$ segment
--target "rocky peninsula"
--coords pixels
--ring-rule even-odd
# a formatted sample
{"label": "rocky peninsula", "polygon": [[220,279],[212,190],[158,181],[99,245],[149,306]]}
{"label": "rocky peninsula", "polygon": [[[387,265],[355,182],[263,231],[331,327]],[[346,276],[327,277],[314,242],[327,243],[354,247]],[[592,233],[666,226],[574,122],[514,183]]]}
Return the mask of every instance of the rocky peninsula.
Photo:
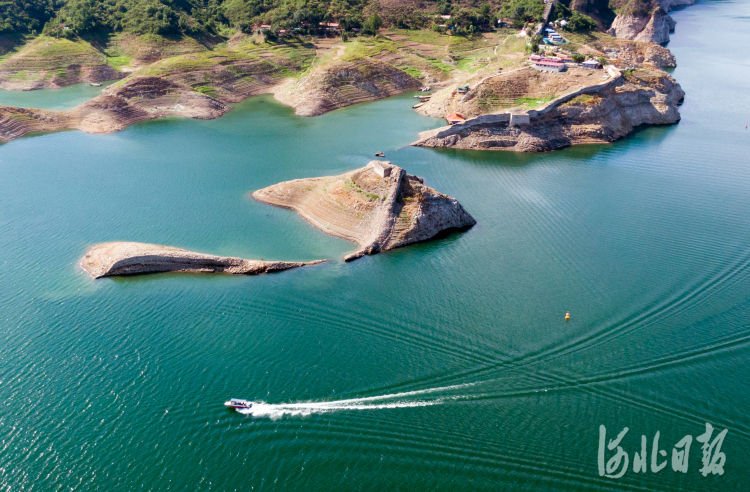
{"label": "rocky peninsula", "polygon": [[110,242],[96,245],[89,249],[81,261],[80,266],[94,278],[168,272],[209,273],[221,273],[241,275],[254,275],[290,269],[320,263],[326,260],[305,262],[261,261],[230,257],[225,257],[193,252],[173,247],[135,242]]}
{"label": "rocky peninsula", "polygon": [[[421,133],[414,146],[517,151],[522,152],[544,152],[579,144],[609,143],[628,135],[640,124],[661,125],[672,124],[680,120],[678,107],[686,95],[672,77],[659,69],[639,68],[621,71],[609,65],[604,76],[599,72],[571,70],[567,75],[541,73],[527,69],[486,80],[479,84],[473,97],[451,97],[435,98],[423,107],[421,111],[440,113],[447,111],[457,112],[471,116],[465,122]],[[513,90],[523,90],[547,102],[534,109],[515,108],[507,110],[485,112],[488,105],[482,101],[502,101],[503,96],[509,99],[517,97]]]}
{"label": "rocky peninsula", "polygon": [[359,245],[361,249],[343,258],[347,261],[414,243],[431,239],[446,231],[467,229],[473,226],[476,222],[455,199],[426,186],[421,178],[406,174],[405,170],[386,161],[371,161],[366,167],[336,176],[291,180],[252,192],[252,197],[262,202],[294,210],[314,226],[331,235],[352,241]]}
{"label": "rocky peninsula", "polygon": [[89,133],[109,133],[120,130],[136,122],[167,116],[181,116],[202,119],[214,119],[229,111],[230,106],[208,96],[192,91],[189,87],[157,77],[135,77],[122,84],[105,90],[103,94],[72,109],[65,111],[58,111],[0,106],[0,141],[5,142],[33,132],[56,131],[70,129],[79,129]]}

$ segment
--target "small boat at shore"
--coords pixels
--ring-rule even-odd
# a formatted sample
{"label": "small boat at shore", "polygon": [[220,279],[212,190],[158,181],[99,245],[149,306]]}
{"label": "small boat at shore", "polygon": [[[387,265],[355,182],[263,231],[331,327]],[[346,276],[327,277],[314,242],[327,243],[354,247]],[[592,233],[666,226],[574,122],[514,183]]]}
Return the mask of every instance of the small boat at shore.
{"label": "small boat at shore", "polygon": [[223,404],[226,406],[235,409],[248,409],[252,407],[252,402],[242,399],[237,399],[233,398]]}
{"label": "small boat at shore", "polygon": [[94,87],[98,87],[102,86],[102,83],[97,83],[93,82],[89,84]]}
{"label": "small boat at shore", "polygon": [[431,96],[427,95],[417,95],[413,97],[421,100],[423,100],[422,101],[430,99]]}
{"label": "small boat at shore", "polygon": [[424,104],[425,103],[422,102],[418,103],[412,106],[413,109],[417,109],[423,106]]}
{"label": "small boat at shore", "polygon": [[422,92],[429,92],[431,89],[431,87],[427,86],[422,88],[419,90]]}

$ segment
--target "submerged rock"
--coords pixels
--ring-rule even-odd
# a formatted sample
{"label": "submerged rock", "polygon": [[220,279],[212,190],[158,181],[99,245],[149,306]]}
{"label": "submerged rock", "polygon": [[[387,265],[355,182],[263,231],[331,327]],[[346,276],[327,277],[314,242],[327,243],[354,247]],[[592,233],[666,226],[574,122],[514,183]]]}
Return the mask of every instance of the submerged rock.
{"label": "submerged rock", "polygon": [[96,245],[89,250],[81,261],[80,266],[94,278],[168,272],[217,273],[252,275],[284,270],[320,263],[326,260],[307,262],[260,261],[218,256],[193,252],[173,247],[133,242],[110,242]]}
{"label": "submerged rock", "polygon": [[313,225],[329,234],[355,242],[361,247],[358,251],[345,257],[346,261],[433,238],[444,231],[467,229],[477,223],[455,199],[424,185],[422,178],[406,174],[405,170],[386,161],[371,161],[367,166],[338,176],[303,179],[284,182],[253,192],[252,197],[264,203],[293,209]]}

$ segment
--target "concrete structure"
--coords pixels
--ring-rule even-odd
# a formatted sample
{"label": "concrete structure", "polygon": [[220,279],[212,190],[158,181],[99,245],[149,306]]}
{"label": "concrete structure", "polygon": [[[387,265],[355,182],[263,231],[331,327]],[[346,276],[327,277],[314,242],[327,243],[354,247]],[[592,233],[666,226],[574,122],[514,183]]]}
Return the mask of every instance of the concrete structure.
{"label": "concrete structure", "polygon": [[509,124],[511,126],[515,126],[526,125],[530,124],[530,118],[529,114],[511,114]]}
{"label": "concrete structure", "polygon": [[370,162],[374,172],[382,178],[390,176],[393,167],[389,161],[374,161],[376,160]]}

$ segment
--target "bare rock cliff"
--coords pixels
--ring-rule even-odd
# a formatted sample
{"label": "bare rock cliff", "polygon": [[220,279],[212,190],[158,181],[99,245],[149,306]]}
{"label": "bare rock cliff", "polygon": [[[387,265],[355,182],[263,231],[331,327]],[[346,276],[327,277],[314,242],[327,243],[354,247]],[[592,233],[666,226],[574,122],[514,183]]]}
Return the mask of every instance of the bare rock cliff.
{"label": "bare rock cliff", "polygon": [[646,15],[636,14],[618,15],[615,19],[608,33],[613,36],[620,38],[637,41],[659,44],[663,44],[669,42],[669,33],[675,30],[675,21],[665,12],[663,8],[658,7],[650,14]]}

